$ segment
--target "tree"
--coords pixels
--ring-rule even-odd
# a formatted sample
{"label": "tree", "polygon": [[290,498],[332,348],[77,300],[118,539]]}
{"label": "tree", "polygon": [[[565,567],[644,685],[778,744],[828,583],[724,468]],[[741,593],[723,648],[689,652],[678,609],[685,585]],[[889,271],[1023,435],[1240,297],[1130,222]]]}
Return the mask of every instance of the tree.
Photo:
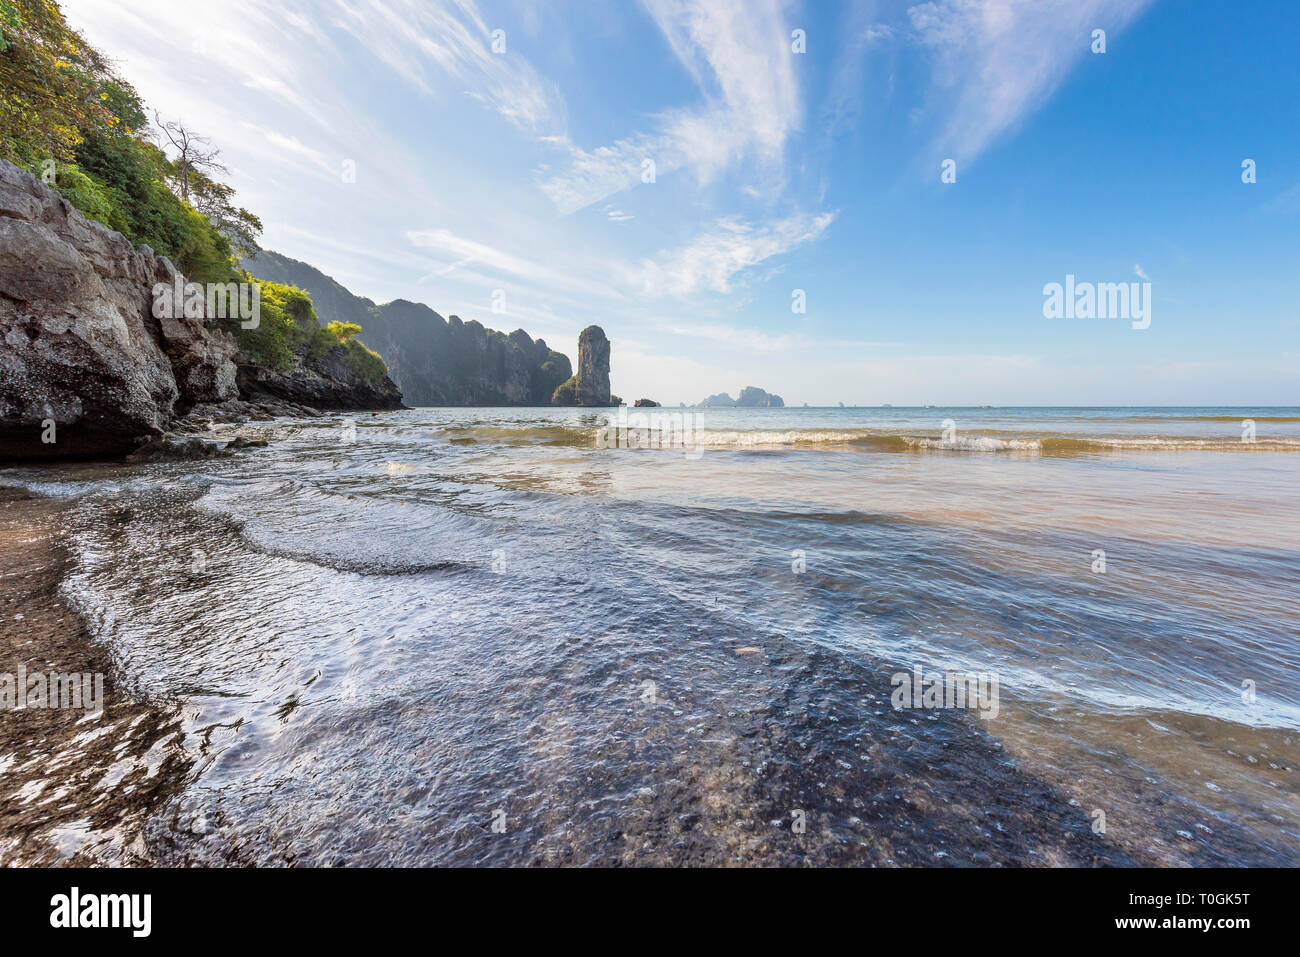
{"label": "tree", "polygon": [[220,150],[212,146],[209,138],[199,135],[179,120],[165,122],[155,111],[155,121],[163,137],[177,153],[170,161],[169,182],[179,197],[205,216],[229,242],[238,254],[246,256],[258,251],[257,238],[263,229],[259,217],[233,203],[234,189],[214,179],[214,174],[230,172],[220,161]]}
{"label": "tree", "polygon": [[0,0],[0,156],[35,169],[46,159],[68,162],[86,130],[115,127],[123,121],[111,108],[134,91],[113,77],[107,60],[89,46],[81,35],[69,27],[54,0]]}
{"label": "tree", "polygon": [[261,249],[256,241],[262,230],[262,223],[257,216],[232,202],[235,190],[228,185],[214,181],[198,170],[191,170],[191,201],[195,209],[206,217],[222,235],[229,240],[232,248],[241,256],[249,256]]}
{"label": "tree", "polygon": [[220,150],[212,146],[210,140],[193,132],[180,120],[164,122],[155,110],[155,121],[163,137],[168,140],[177,153],[173,163],[173,182],[181,199],[194,205],[191,199],[192,181],[196,173],[206,177],[213,172],[229,173],[229,171],[219,160]]}

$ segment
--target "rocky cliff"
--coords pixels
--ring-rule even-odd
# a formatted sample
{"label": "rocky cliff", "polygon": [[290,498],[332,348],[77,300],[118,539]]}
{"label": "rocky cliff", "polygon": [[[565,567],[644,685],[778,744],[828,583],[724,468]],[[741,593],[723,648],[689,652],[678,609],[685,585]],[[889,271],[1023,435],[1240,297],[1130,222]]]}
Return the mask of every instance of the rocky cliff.
{"label": "rocky cliff", "polygon": [[0,458],[43,458],[116,455],[134,449],[143,439],[162,433],[172,418],[198,403],[218,403],[237,397],[234,341],[203,319],[155,319],[150,292],[156,283],[173,284],[177,277],[171,262],[145,246],[136,248],[120,234],[85,218],[53,189],[11,164],[0,160],[0,404]]}
{"label": "rocky cliff", "polygon": [[548,405],[555,389],[572,375],[570,359],[519,329],[506,335],[472,320],[466,322],[454,315],[445,319],[426,305],[399,299],[381,306],[354,294],[310,265],[265,250],[243,264],[250,273],[264,279],[296,286],[310,295],[322,323],[338,321],[361,325],[360,338],[384,359],[407,404],[423,406],[510,405]]}
{"label": "rocky cliff", "polygon": [[239,351],[235,341],[203,307],[194,317],[160,318],[155,315],[153,290],[159,283],[171,288],[185,285],[170,260],[83,216],[54,189],[13,165],[0,160],[0,460],[121,456],[156,438],[197,406],[214,416],[225,407],[255,414],[308,414],[315,409],[388,409],[402,406],[397,388],[381,375],[366,382],[346,361],[344,347],[295,356],[283,371],[263,369]]}
{"label": "rocky cliff", "polygon": [[238,364],[237,380],[240,396],[244,401],[268,403],[286,402],[326,411],[367,410],[391,410],[404,408],[403,395],[389,376],[367,381],[347,360],[342,347],[336,347],[319,357],[304,355],[296,356],[293,370],[287,371],[271,369],[252,363]]}
{"label": "rocky cliff", "polygon": [[577,380],[575,391],[576,405],[604,407],[610,405],[611,388],[610,381],[610,342],[601,328],[593,325],[584,329],[580,335]]}

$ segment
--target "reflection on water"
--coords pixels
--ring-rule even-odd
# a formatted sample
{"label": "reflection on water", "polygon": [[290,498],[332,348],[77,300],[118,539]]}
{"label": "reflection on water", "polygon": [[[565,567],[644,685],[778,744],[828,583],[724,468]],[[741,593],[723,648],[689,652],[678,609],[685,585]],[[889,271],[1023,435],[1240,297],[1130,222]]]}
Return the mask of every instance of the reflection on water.
{"label": "reflection on water", "polygon": [[[170,783],[128,829],[102,814],[69,843],[97,860],[141,859],[164,864],[766,863],[963,864],[1287,864],[1297,859],[1300,620],[1295,536],[1300,414],[1281,410],[706,410],[707,454],[596,449],[597,415],[570,410],[415,410],[264,427],[272,446],[216,463],[14,469],[0,476],[65,502],[60,519],[73,563],[62,589],[110,657],[119,702],[148,717],[147,745]],[[997,673],[1002,694],[998,717],[890,707],[891,673],[914,668]],[[111,776],[122,759],[72,739],[59,746]],[[9,826],[53,827],[10,800]],[[1240,419],[1255,419],[1259,443],[1240,442]],[[23,787],[54,775],[27,762]],[[110,712],[104,741],[129,741]],[[108,807],[130,799],[104,786],[98,793]]]}

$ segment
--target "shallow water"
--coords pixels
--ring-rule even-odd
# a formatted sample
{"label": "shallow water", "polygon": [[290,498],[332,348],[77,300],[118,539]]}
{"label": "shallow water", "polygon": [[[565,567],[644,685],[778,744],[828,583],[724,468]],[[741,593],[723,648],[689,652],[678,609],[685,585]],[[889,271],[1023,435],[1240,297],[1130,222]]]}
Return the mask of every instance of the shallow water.
{"label": "shallow water", "polygon": [[[176,795],[131,834],[50,833],[60,848],[112,858],[114,843],[153,863],[446,864],[458,863],[1290,864],[1300,856],[1300,545],[1300,409],[888,409],[658,410],[629,428],[697,428],[686,448],[601,448],[602,416],[577,410],[424,409],[240,428],[272,445],[218,462],[7,469],[0,480],[61,498],[73,569],[62,590],[112,657],[118,693],[155,710],[160,735],[150,759],[177,770]],[[915,669],[996,675],[998,712],[892,707],[890,675]],[[99,803],[118,801],[110,774],[92,788]],[[657,445],[662,433],[641,430],[619,445]]]}

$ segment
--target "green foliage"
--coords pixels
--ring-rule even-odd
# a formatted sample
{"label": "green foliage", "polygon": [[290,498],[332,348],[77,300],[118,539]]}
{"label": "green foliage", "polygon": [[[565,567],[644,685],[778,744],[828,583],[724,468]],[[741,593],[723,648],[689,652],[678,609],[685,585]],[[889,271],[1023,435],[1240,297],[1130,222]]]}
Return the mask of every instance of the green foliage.
{"label": "green foliage", "polygon": [[349,322],[333,321],[328,324],[326,328],[333,335],[337,338],[339,342],[346,344],[356,337],[355,336],[361,332],[362,327],[358,324]]}
{"label": "green foliage", "polygon": [[[189,280],[202,283],[230,281],[234,274],[231,244],[203,215],[181,200],[168,187],[164,179],[169,163],[162,151],[152,144],[135,138],[97,132],[86,137],[76,150],[79,169],[113,194],[117,215],[106,224],[122,233],[135,243],[145,243],[156,251],[169,257]],[[77,197],[63,193],[76,206]],[[55,184],[64,192],[61,180]]]}
{"label": "green foliage", "polygon": [[56,168],[56,181],[58,191],[89,218],[93,219],[110,228],[117,228],[116,224],[123,220],[123,212],[115,192],[92,179],[73,164],[65,164]]}
{"label": "green foliage", "polygon": [[355,323],[333,322],[322,328],[309,295],[297,287],[256,279],[242,272],[236,277],[241,281],[257,283],[260,291],[260,320],[256,329],[243,329],[239,319],[227,319],[225,327],[234,335],[242,353],[255,364],[285,372],[292,371],[299,360],[318,360],[338,348],[342,362],[362,380],[373,383],[387,376],[388,370],[382,358],[355,338],[362,328]]}
{"label": "green foliage", "polygon": [[0,53],[0,157],[30,168],[47,158],[68,162],[86,129],[115,127],[122,123],[122,118],[111,110],[112,95],[100,87],[111,77],[106,61],[69,27],[54,0],[0,0],[0,33],[4,36]]}
{"label": "green foliage", "polygon": [[558,406],[572,406],[577,404],[576,391],[578,379],[575,374],[554,389],[551,399],[551,404]]}
{"label": "green foliage", "polygon": [[53,186],[84,214],[169,257],[191,282],[228,282],[234,275],[234,254],[253,250],[262,225],[256,216],[232,204],[233,190],[199,173],[192,204],[179,198],[168,186],[176,165],[143,135],[149,124],[144,107],[132,86],[114,74],[108,61],[67,24],[55,0],[0,0],[0,156],[41,175],[55,162]]}
{"label": "green foliage", "polygon": [[16,7],[8,0],[0,0],[0,53],[5,52],[9,46],[9,41],[5,39],[5,33],[9,32],[11,36],[16,34],[21,25],[20,14]]}
{"label": "green foliage", "polygon": [[369,383],[375,383],[388,376],[388,370],[386,364],[380,355],[364,346],[364,344],[354,338],[342,343],[344,351],[344,361],[360,378]]}
{"label": "green foliage", "polygon": [[[232,187],[215,181],[201,171],[191,168],[186,171],[188,188],[195,208],[203,214],[221,236],[227,240],[232,251],[239,257],[253,255],[260,249],[256,241],[263,228],[259,218],[245,209],[235,206],[233,202],[234,192]],[[178,161],[171,161],[168,170],[169,181],[176,182],[179,176]]]}
{"label": "green foliage", "polygon": [[291,371],[294,366],[295,351],[294,346],[300,337],[298,316],[302,314],[304,306],[314,322],[314,315],[309,298],[299,290],[283,285],[255,280],[245,274],[240,278],[244,281],[256,282],[260,291],[260,304],[259,321],[256,328],[244,329],[240,320],[236,317],[224,321],[226,329],[234,335],[242,353],[257,365],[285,372]]}

